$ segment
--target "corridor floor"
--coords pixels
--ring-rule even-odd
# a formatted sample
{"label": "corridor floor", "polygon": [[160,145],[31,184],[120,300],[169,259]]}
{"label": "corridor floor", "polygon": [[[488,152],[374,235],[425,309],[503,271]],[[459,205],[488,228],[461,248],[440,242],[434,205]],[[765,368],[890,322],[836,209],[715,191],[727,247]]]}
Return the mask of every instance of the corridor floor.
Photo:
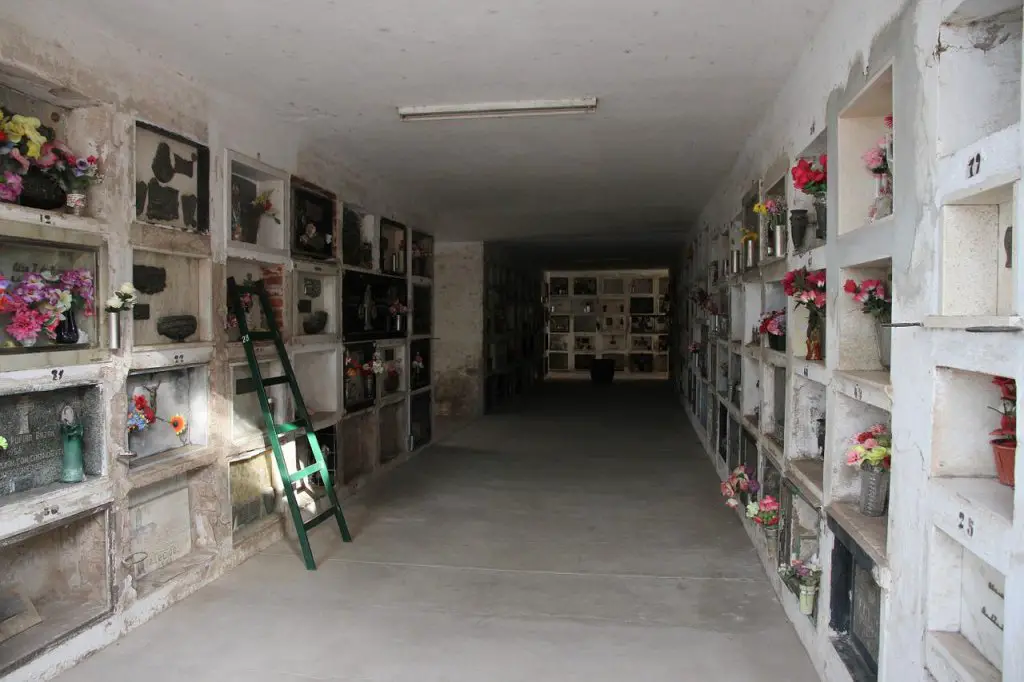
{"label": "corridor floor", "polygon": [[349,500],[346,510],[357,538],[345,547],[326,523],[314,533],[314,550],[322,565],[316,573],[306,572],[291,546],[280,542],[58,678],[59,682],[274,681],[334,680],[376,682],[601,682],[748,682],[754,679],[809,682],[818,678],[777,602],[735,513],[722,505],[716,477],[665,384],[599,386],[548,384],[519,409],[476,421]]}

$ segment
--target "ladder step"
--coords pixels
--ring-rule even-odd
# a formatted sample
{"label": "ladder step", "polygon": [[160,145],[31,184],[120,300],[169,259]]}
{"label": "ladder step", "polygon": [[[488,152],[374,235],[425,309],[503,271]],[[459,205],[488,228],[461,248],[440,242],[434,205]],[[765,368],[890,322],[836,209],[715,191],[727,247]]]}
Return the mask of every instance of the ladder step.
{"label": "ladder step", "polygon": [[262,381],[264,387],[269,387],[277,385],[289,383],[290,380],[288,376],[282,375],[282,376],[265,379]]}
{"label": "ladder step", "polygon": [[[237,395],[242,395],[254,392],[256,391],[257,383],[251,378],[237,379],[235,391]],[[289,382],[288,376],[281,376],[268,379],[264,379],[262,383],[264,387],[268,387],[281,384],[285,384]]]}
{"label": "ladder step", "polygon": [[288,433],[308,428],[308,426],[305,420],[300,419],[295,421],[276,425],[276,429],[279,436]]}
{"label": "ladder step", "polygon": [[321,468],[319,464],[314,463],[314,464],[306,467],[288,476],[289,482],[293,483],[302,479],[314,473],[320,472]]}
{"label": "ladder step", "polygon": [[250,331],[248,335],[251,341],[275,340],[276,336],[276,332],[272,331]]}
{"label": "ladder step", "polygon": [[324,521],[334,516],[335,509],[332,505],[326,509],[310,519],[304,522],[303,526],[305,530],[309,530],[315,527]]}

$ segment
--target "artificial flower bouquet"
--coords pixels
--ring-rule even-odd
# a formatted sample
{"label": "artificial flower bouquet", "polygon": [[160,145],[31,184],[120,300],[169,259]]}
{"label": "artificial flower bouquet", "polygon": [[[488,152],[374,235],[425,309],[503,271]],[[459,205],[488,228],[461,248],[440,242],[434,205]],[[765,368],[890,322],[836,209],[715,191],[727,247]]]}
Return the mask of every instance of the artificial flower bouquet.
{"label": "artificial flower bouquet", "polygon": [[253,211],[260,217],[266,216],[272,219],[276,224],[281,224],[280,218],[278,217],[276,208],[272,201],[272,196],[273,190],[268,190],[259,193],[251,203]]}
{"label": "artificial flower bouquet", "polygon": [[773,225],[781,225],[785,224],[786,206],[784,199],[777,197],[767,197],[764,202],[756,203],[753,209],[756,214],[763,216]]}
{"label": "artificial flower bouquet", "polygon": [[786,273],[782,281],[785,295],[794,298],[798,306],[805,306],[813,316],[823,316],[826,306],[826,269],[809,271],[805,266]]}
{"label": "artificial flower bouquet", "polygon": [[874,279],[866,279],[859,283],[849,278],[844,285],[844,291],[852,296],[855,302],[861,304],[863,313],[872,315],[880,321],[887,322],[891,320],[892,299],[890,291],[885,281]]}
{"label": "artificial flower bouquet", "polygon": [[120,313],[132,309],[137,301],[138,297],[138,292],[131,282],[126,282],[121,285],[117,291],[110,297],[106,301],[105,311],[109,313]]}
{"label": "artificial flower bouquet", "polygon": [[865,471],[889,471],[891,467],[891,458],[892,436],[887,425],[879,423],[874,425],[867,430],[854,436],[854,444],[847,450],[847,465],[856,466]]}
{"label": "artificial flower bouquet", "polygon": [[821,572],[821,568],[813,558],[807,562],[793,557],[788,565],[780,566],[779,572],[782,577],[787,580],[792,580],[802,586],[809,587],[816,587],[820,584]]}
{"label": "artificial flower bouquet", "polygon": [[752,501],[747,504],[746,511],[747,518],[751,519],[757,524],[766,527],[774,527],[778,525],[779,521],[779,511],[780,507],[778,501],[772,496],[766,495],[759,501]]}
{"label": "artificial flower bouquet", "polygon": [[824,197],[827,193],[827,155],[821,155],[817,160],[811,161],[801,158],[791,170],[794,188],[802,193],[816,197]]}
{"label": "artificial flower bouquet", "polygon": [[769,311],[761,315],[758,325],[758,334],[782,337],[786,335],[786,314],[785,310],[777,310],[775,311]]}
{"label": "artificial flower bouquet", "polygon": [[390,315],[395,316],[405,314],[408,312],[408,306],[399,300],[396,300],[391,303],[389,307],[389,311]]}
{"label": "artificial flower bouquet", "polygon": [[82,309],[88,318],[94,314],[95,287],[92,272],[84,267],[63,271],[58,275],[49,271],[24,273],[19,282],[11,282],[0,273],[0,314],[8,314],[12,319],[4,329],[13,339],[24,346],[31,346],[36,342],[40,333],[44,333],[51,340],[55,339],[57,328],[72,309]]}
{"label": "artificial flower bouquet", "polygon": [[425,369],[425,365],[424,361],[422,357],[419,353],[416,353],[411,364],[411,367],[414,373],[418,373]]}
{"label": "artificial flower bouquet", "polygon": [[752,468],[742,465],[735,468],[726,480],[721,483],[720,488],[722,496],[726,498],[726,505],[731,508],[738,508],[741,504],[741,498],[744,505],[750,494],[755,494],[760,488],[760,484],[753,478],[754,473]]}

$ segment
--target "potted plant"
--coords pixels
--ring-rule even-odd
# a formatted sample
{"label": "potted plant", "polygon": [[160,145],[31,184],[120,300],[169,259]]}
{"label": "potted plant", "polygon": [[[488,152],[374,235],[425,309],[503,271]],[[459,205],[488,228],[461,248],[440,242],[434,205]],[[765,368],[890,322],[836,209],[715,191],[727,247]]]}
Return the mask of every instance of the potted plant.
{"label": "potted plant", "polygon": [[781,352],[786,352],[786,314],[785,310],[778,310],[764,313],[760,319],[757,331],[759,335],[767,337],[769,347],[774,350]]}
{"label": "potted plant", "polygon": [[891,462],[892,435],[885,424],[875,424],[866,431],[857,434],[854,438],[854,443],[847,452],[847,465],[859,467],[861,478],[860,513],[866,516],[877,517],[885,514],[888,499]]}
{"label": "potted plant", "polygon": [[1016,383],[1014,379],[1003,377],[995,377],[992,382],[1000,387],[1001,394],[1000,398],[1001,404],[999,408],[989,408],[1001,413],[1000,426],[990,433],[998,480],[1003,484],[1011,487],[1015,486],[1016,422]]}
{"label": "potted plant", "polygon": [[865,279],[859,284],[852,279],[847,279],[844,285],[844,291],[851,295],[856,302],[861,304],[863,313],[874,316],[879,353],[880,364],[888,370],[890,366],[891,339],[890,330],[886,325],[891,323],[892,300],[890,290],[885,281],[874,279]]}
{"label": "potted plant", "polygon": [[[827,228],[827,155],[822,154],[816,161],[810,161],[806,159],[799,159],[797,163],[791,170],[794,188],[799,192],[812,196],[817,220],[817,235],[821,240],[826,238]],[[798,246],[797,235],[794,231],[794,245]],[[803,242],[803,235],[800,235],[799,243]]]}
{"label": "potted plant", "polygon": [[815,560],[805,561],[793,558],[788,565],[780,566],[779,573],[786,582],[795,582],[799,588],[799,605],[801,614],[809,616],[813,614],[822,571]]}
{"label": "potted plant", "polygon": [[806,344],[806,360],[823,361],[826,300],[826,270],[809,271],[805,266],[787,273],[782,281],[785,294],[795,299],[797,306],[805,306],[809,313]]}
{"label": "potted plant", "polygon": [[734,469],[720,487],[721,494],[726,498],[726,507],[737,508],[743,505],[745,509],[751,499],[750,496],[756,493],[760,488],[759,483],[753,479],[753,469],[744,465],[740,465]]}
{"label": "potted plant", "polygon": [[747,517],[763,528],[766,537],[769,555],[774,561],[777,553],[779,514],[779,502],[772,496],[766,495],[759,501],[752,501],[747,504],[746,511]]}

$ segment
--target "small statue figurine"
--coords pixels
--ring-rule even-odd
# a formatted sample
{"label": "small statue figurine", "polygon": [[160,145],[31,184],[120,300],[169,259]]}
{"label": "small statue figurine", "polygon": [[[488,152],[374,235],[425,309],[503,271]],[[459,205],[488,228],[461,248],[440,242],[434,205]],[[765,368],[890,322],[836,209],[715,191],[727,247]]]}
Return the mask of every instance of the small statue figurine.
{"label": "small statue figurine", "polygon": [[60,412],[61,432],[63,440],[63,465],[61,481],[65,483],[76,483],[85,481],[83,453],[83,440],[84,426],[78,421],[74,409],[69,405],[65,405]]}

